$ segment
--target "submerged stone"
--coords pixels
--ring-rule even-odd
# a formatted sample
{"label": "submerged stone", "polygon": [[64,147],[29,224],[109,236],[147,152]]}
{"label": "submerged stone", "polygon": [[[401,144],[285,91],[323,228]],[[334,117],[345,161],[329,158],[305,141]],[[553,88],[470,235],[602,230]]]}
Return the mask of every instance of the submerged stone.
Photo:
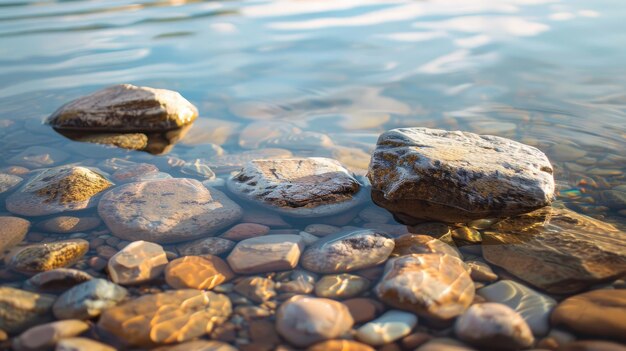
{"label": "submerged stone", "polygon": [[226,259],[234,272],[244,274],[262,273],[293,269],[298,263],[301,252],[304,247],[303,239],[299,235],[281,234],[269,235],[247,239],[238,243]]}
{"label": "submerged stone", "polygon": [[118,252],[109,259],[107,267],[112,281],[119,284],[130,285],[143,283],[154,279],[162,274],[168,262],[165,252],[161,246],[154,243],[143,241],[136,241],[131,243]]}
{"label": "submerged stone", "polygon": [[13,334],[19,333],[35,325],[47,322],[52,319],[51,309],[55,300],[55,296],[33,293],[18,289],[0,286],[0,330]]}
{"label": "submerged stone", "polygon": [[134,150],[144,150],[148,145],[148,136],[142,133],[108,133],[106,134],[89,134],[80,136],[72,139],[76,141],[93,143],[118,147],[123,149]]}
{"label": "submerged stone", "polygon": [[165,269],[165,279],[168,285],[176,289],[182,289],[187,288],[205,290],[209,290],[233,278],[234,274],[226,262],[217,256],[207,255],[205,256],[188,256],[179,258],[174,260],[167,265]]}
{"label": "submerged stone", "polygon": [[227,239],[216,237],[209,237],[207,238],[203,238],[179,244],[176,246],[177,250],[181,256],[215,255],[218,256],[230,252],[236,244],[235,242]]}
{"label": "submerged stone", "polygon": [[89,324],[83,321],[74,319],[54,322],[40,325],[33,327],[27,330],[14,340],[13,349],[17,351],[29,351],[48,350],[55,346],[57,342],[62,339],[76,336],[81,334],[89,329]]}
{"label": "submerged stone", "polygon": [[331,275],[327,275],[321,278],[315,285],[315,294],[320,297],[336,299],[345,299],[359,295],[369,288],[370,282],[365,278],[355,275],[343,273],[344,274]]}
{"label": "submerged stone", "polygon": [[33,276],[24,282],[24,289],[33,291],[48,292],[55,292],[64,291],[77,285],[92,279],[93,277],[89,274],[81,270],[64,268],[58,268],[51,270],[42,272]]}
{"label": "submerged stone", "polygon": [[3,173],[0,173],[0,196],[1,196],[5,193],[6,193],[15,188],[23,181],[23,178],[16,175]]}
{"label": "submerged stone", "polygon": [[372,198],[374,202],[392,212],[398,219],[407,224],[412,224],[427,220],[437,220],[447,222],[463,222],[476,219],[510,216],[531,211],[550,204],[554,195],[553,169],[545,154],[533,147],[504,138],[458,131],[454,132],[424,128],[400,128],[386,132],[379,137],[369,168],[368,176],[372,185]]}
{"label": "submerged stone", "polygon": [[453,245],[447,243],[428,235],[423,235],[407,234],[395,239],[395,246],[392,255],[395,256],[401,256],[413,254],[431,253],[448,254],[448,255],[462,259],[462,256],[458,249]]}
{"label": "submerged stone", "polygon": [[139,87],[128,84],[122,84],[109,87],[78,99],[66,104],[57,110],[47,119],[47,123],[58,129],[101,131],[163,131],[182,127],[191,123],[197,118],[198,110],[178,93],[170,90]]}
{"label": "submerged stone", "polygon": [[51,167],[59,164],[67,159],[70,155],[67,153],[58,149],[42,146],[32,146],[27,148],[18,154],[12,157],[7,160],[10,164],[32,168],[36,168]]}
{"label": "submerged stone", "polygon": [[126,298],[128,293],[126,289],[107,280],[101,279],[92,279],[68,290],[58,297],[53,306],[53,313],[57,319],[90,319],[99,316],[103,310],[110,308],[114,306]]}
{"label": "submerged stone", "polygon": [[98,217],[57,216],[59,217],[51,218],[42,222],[38,223],[38,227],[43,230],[56,233],[72,233],[88,231],[95,228],[100,225],[101,221]]}
{"label": "submerged stone", "polygon": [[33,244],[20,249],[13,253],[8,262],[8,266],[17,271],[25,273],[37,273],[52,270],[58,268],[67,267],[72,265],[82,258],[89,249],[89,242],[82,239],[72,239],[70,240],[61,241],[50,243]]}
{"label": "submerged stone", "polygon": [[6,216],[0,216],[0,257],[4,251],[10,249],[21,242],[26,235],[30,227],[30,221],[18,217]]}
{"label": "submerged stone", "polygon": [[395,310],[390,310],[385,313],[376,319],[367,323],[359,328],[356,335],[359,340],[374,346],[378,346],[391,343],[409,334],[417,323],[418,319],[414,314],[407,312]]}
{"label": "submerged stone", "polygon": [[73,337],[69,338],[65,338],[59,341],[56,346],[55,351],[116,351],[116,349],[110,346],[94,340],[82,337]]}

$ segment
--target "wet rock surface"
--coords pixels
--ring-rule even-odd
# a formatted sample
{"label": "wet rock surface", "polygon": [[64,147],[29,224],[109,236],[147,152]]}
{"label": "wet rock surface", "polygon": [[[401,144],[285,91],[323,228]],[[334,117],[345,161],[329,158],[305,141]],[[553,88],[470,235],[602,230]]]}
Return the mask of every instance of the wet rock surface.
{"label": "wet rock surface", "polygon": [[64,291],[74,286],[92,279],[93,277],[89,274],[81,270],[64,268],[59,268],[42,272],[33,276],[24,282],[24,289],[32,291],[45,292],[51,292],[51,293]]}
{"label": "wet rock surface", "polygon": [[73,337],[81,334],[89,329],[89,324],[80,320],[65,320],[39,325],[28,329],[17,338],[15,340],[13,344],[13,348],[18,351],[33,351],[50,349],[55,346],[57,342],[65,338]]}
{"label": "wet rock surface", "polygon": [[162,274],[168,262],[165,251],[160,245],[144,241],[135,241],[118,252],[109,259],[107,267],[111,280],[116,283],[126,285],[140,284],[154,279]]}
{"label": "wet rock surface", "polygon": [[128,294],[126,289],[105,279],[92,279],[68,290],[58,297],[53,306],[53,313],[57,319],[90,319],[99,316],[103,310],[114,306],[125,299]]}
{"label": "wet rock surface", "polygon": [[19,333],[35,325],[45,323],[52,319],[51,309],[55,299],[52,295],[40,294],[29,292],[22,290],[4,286],[0,288],[0,329],[8,333],[13,334]]}
{"label": "wet rock surface", "polygon": [[169,263],[165,269],[165,279],[168,285],[176,289],[183,289],[187,288],[203,290],[209,290],[220,284],[228,281],[234,277],[234,274],[226,262],[216,256],[207,255],[203,256],[188,256],[176,259]]}
{"label": "wet rock surface", "polygon": [[393,342],[409,334],[417,323],[418,319],[414,314],[407,312],[395,310],[390,310],[378,318],[365,324],[358,329],[356,335],[359,340],[374,346],[379,346]]}
{"label": "wet rock surface", "polygon": [[25,237],[30,227],[30,221],[18,217],[6,216],[0,216],[0,256],[6,250],[10,249],[21,242]]}
{"label": "wet rock surface", "polygon": [[89,249],[89,243],[81,239],[71,239],[73,240],[59,241],[48,244],[35,244],[16,250],[9,259],[8,266],[17,271],[24,273],[37,273],[52,270],[58,268],[68,267],[72,265],[82,258]]}
{"label": "wet rock surface", "polygon": [[248,274],[287,270],[295,268],[298,263],[304,244],[302,239],[299,235],[281,234],[246,239],[238,243],[226,259],[234,272],[242,274]]}
{"label": "wet rock surface", "polygon": [[463,132],[454,132],[424,128],[400,128],[383,133],[379,138],[370,165],[368,176],[372,185],[372,200],[395,214],[397,218],[408,224],[426,220],[438,220],[446,222],[462,222],[474,219],[497,217],[505,217],[527,212],[550,204],[554,194],[553,168],[545,155],[536,148],[503,138]]}

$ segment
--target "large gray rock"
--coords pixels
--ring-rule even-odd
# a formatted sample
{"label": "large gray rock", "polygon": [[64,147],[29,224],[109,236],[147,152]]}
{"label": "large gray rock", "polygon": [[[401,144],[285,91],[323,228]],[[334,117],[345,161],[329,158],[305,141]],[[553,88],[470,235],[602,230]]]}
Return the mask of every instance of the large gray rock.
{"label": "large gray rock", "polygon": [[506,217],[535,210],[551,203],[554,191],[553,168],[545,155],[536,148],[500,137],[463,132],[421,128],[400,128],[383,133],[379,138],[371,160],[368,176],[372,185],[372,197],[374,202],[395,214],[396,218],[408,224],[413,224],[423,220],[436,220],[448,222],[461,222],[482,218]]}
{"label": "large gray rock", "polygon": [[291,159],[274,159],[254,160],[246,164],[240,173],[230,178],[227,183],[228,188],[239,197],[256,203],[260,205],[291,216],[302,217],[317,217],[331,215],[348,210],[364,202],[367,196],[364,185],[337,161],[326,158],[293,158]]}
{"label": "large gray rock", "polygon": [[191,123],[197,118],[198,110],[178,93],[173,91],[146,87],[139,87],[128,84],[122,84],[109,87],[78,99],[64,105],[55,112],[48,118],[47,123],[58,129],[98,131],[163,131],[182,127]]}

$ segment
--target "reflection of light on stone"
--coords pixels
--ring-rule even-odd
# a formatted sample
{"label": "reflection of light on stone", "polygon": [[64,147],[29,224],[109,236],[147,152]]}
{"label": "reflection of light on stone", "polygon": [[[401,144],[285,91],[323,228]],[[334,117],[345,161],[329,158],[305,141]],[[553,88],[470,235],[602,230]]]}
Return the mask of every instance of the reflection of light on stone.
{"label": "reflection of light on stone", "polygon": [[549,16],[550,19],[556,21],[564,21],[569,20],[575,18],[575,16],[573,13],[567,12],[556,12],[558,13],[554,13]]}
{"label": "reflection of light on stone", "polygon": [[454,43],[458,46],[464,48],[473,48],[477,47],[482,46],[491,42],[492,41],[490,36],[482,34],[474,36],[465,38],[460,38],[455,40]]}
{"label": "reflection of light on stone", "polygon": [[437,30],[449,30],[470,33],[477,33],[490,34],[494,36],[510,35],[517,36],[533,36],[548,30],[550,27],[545,24],[529,21],[525,19],[516,17],[506,16],[492,17],[494,16],[464,16],[443,21],[422,23],[420,22],[414,24],[415,27],[427,28]]}

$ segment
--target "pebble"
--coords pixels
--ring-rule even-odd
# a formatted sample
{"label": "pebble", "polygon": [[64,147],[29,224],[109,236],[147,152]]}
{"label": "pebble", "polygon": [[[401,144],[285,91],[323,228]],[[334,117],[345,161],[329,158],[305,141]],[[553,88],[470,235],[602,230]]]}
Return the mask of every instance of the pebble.
{"label": "pebble", "polygon": [[48,243],[34,244],[21,248],[13,253],[9,259],[8,265],[13,270],[24,273],[31,274],[47,271],[59,268],[71,266],[81,259],[89,249],[89,244],[86,240],[80,239],[67,240]]}
{"label": "pebble", "polygon": [[269,227],[261,224],[251,223],[241,223],[234,226],[221,235],[222,238],[237,241],[265,235],[270,231]]}
{"label": "pebble", "polygon": [[7,216],[0,216],[0,257],[4,251],[12,248],[24,240],[30,227],[30,221],[17,217]]}
{"label": "pebble", "polygon": [[262,303],[276,297],[275,284],[271,279],[260,277],[247,277],[240,280],[234,287],[234,291],[251,300],[258,303]]}
{"label": "pebble", "polygon": [[461,244],[479,244],[483,241],[480,233],[478,230],[468,227],[461,227],[451,231],[452,238],[457,242]]}
{"label": "pebble", "polygon": [[348,308],[353,318],[354,322],[358,324],[371,321],[382,311],[384,310],[384,306],[379,302],[373,299],[360,297],[361,298],[353,298],[342,301]]}
{"label": "pebble", "polygon": [[469,306],[474,298],[474,286],[463,262],[453,256],[429,253],[431,254],[413,254],[390,259],[385,266],[385,272],[375,290],[379,298],[388,305],[401,309],[411,311],[419,315],[439,320],[448,320],[462,314]]}
{"label": "pebble", "polygon": [[38,223],[38,227],[42,230],[55,233],[73,233],[89,231],[99,226],[101,222],[99,218],[95,217],[87,217],[65,216],[58,216]]}
{"label": "pebble", "polygon": [[324,236],[325,236],[336,233],[341,231],[341,228],[334,226],[326,224],[310,224],[305,227],[304,231],[311,234],[319,237]]}
{"label": "pebble", "polygon": [[497,281],[498,277],[493,271],[489,265],[483,262],[479,261],[465,261],[466,265],[470,268],[470,274],[471,278],[475,281],[482,282],[492,282]]}
{"label": "pebble", "polygon": [[55,166],[66,160],[70,155],[67,153],[58,149],[42,146],[30,146],[6,161],[10,164],[27,167],[32,169],[35,168],[41,168]]}
{"label": "pebble", "polygon": [[103,310],[114,306],[125,299],[128,294],[127,290],[120,286],[103,279],[92,279],[68,290],[58,297],[53,306],[53,313],[57,319],[91,319],[99,316]]}
{"label": "pebble", "polygon": [[343,273],[345,274],[327,275],[322,277],[315,285],[315,294],[320,297],[335,299],[347,299],[361,294],[369,288],[370,284],[369,280],[356,275],[349,274]]}
{"label": "pebble", "polygon": [[319,273],[338,273],[347,272],[370,267],[377,265],[386,261],[394,248],[394,240],[385,234],[367,229],[360,229],[358,230],[348,230],[325,236],[306,249],[301,258],[301,265],[308,270]]}
{"label": "pebble", "polygon": [[350,330],[354,323],[347,307],[341,303],[336,301],[324,298],[317,298],[300,295],[291,298],[283,303],[279,308],[276,317],[276,329],[281,336],[295,346],[303,348],[321,341],[337,338]]}
{"label": "pebble", "polygon": [[142,133],[99,133],[93,134],[81,135],[77,137],[72,137],[70,138],[76,141],[112,146],[129,150],[144,150],[148,145],[148,136]]}
{"label": "pebble", "polygon": [[410,227],[411,233],[428,235],[436,238],[440,238],[447,235],[451,233],[450,228],[447,223],[437,222],[426,222],[417,224]]}
{"label": "pebble", "polygon": [[456,247],[440,240],[427,235],[406,234],[395,239],[395,245],[392,254],[394,256],[401,256],[413,254],[432,253],[446,254],[457,258],[462,259],[462,255]]}
{"label": "pebble", "polygon": [[509,307],[505,305],[497,303],[481,303],[472,305],[466,312],[457,319],[454,327],[456,335],[462,340],[477,347],[486,348],[496,345],[498,349],[511,350],[526,349],[533,345],[534,341],[533,335],[529,327],[525,321],[519,314]]}
{"label": "pebble", "polygon": [[203,238],[187,242],[181,243],[176,246],[178,253],[182,256],[216,255],[216,256],[228,253],[233,249],[236,244],[235,242],[223,238],[215,237],[209,237],[207,238]]}
{"label": "pebble", "polygon": [[108,309],[103,312],[97,324],[100,331],[113,335],[128,345],[143,347],[150,347],[156,344],[166,344],[184,342],[210,333],[213,328],[223,323],[230,315],[232,311],[230,300],[224,295],[198,290],[184,289],[152,294],[148,294]]}
{"label": "pebble", "polygon": [[139,181],[144,177],[149,176],[155,175],[159,172],[159,168],[152,164],[144,163],[136,163],[118,169],[113,173],[112,178],[115,181],[119,183],[125,183]]}
{"label": "pebble", "polygon": [[476,350],[454,339],[448,338],[434,338],[422,345],[414,351],[476,351]]}
{"label": "pebble", "polygon": [[238,243],[227,258],[227,260],[233,271],[240,274],[249,274],[280,271],[294,269],[298,263],[304,244],[302,239],[299,235],[280,234],[278,235],[270,235],[246,239]]}
{"label": "pebble", "polygon": [[110,181],[105,178],[97,169],[69,165],[41,170],[28,180],[16,191],[6,198],[6,207],[10,212],[27,216],[38,216],[85,209],[95,206],[96,195],[113,185]]}
{"label": "pebble", "polygon": [[165,269],[165,279],[168,285],[175,289],[183,289],[187,288],[203,290],[209,290],[219,285],[232,279],[235,275],[224,260],[216,256],[209,255],[203,256],[187,256],[176,259],[168,263]]}
{"label": "pebble", "polygon": [[356,341],[350,340],[328,340],[313,345],[307,348],[306,351],[375,351],[375,349],[365,344]]}
{"label": "pebble", "polygon": [[24,282],[24,289],[33,291],[44,292],[52,292],[50,293],[62,292],[84,282],[91,280],[93,277],[89,274],[83,271],[76,269],[59,268],[42,272],[33,276]]}
{"label": "pebble", "polygon": [[11,174],[3,173],[0,172],[0,196],[12,190],[18,186],[23,180],[23,178],[16,175]]}
{"label": "pebble", "polygon": [[166,243],[177,242],[194,239],[212,234],[238,220],[242,214],[241,208],[220,191],[213,189],[208,189],[196,180],[185,178],[172,178],[174,179],[155,180],[131,183],[120,186],[106,193],[102,198],[98,206],[98,212],[100,216],[115,236],[127,240],[144,240],[159,243]]}
{"label": "pebble", "polygon": [[55,300],[54,296],[30,292],[5,286],[0,286],[0,329],[10,334],[17,334],[33,326],[47,322],[52,319],[51,310],[53,304]]}
{"label": "pebble", "polygon": [[226,343],[218,341],[194,340],[175,345],[169,346],[164,346],[151,350],[154,351],[238,351],[236,348]]}
{"label": "pebble", "polygon": [[55,351],[116,351],[116,349],[110,346],[94,340],[86,338],[80,337],[73,337],[71,338],[66,338],[59,341],[56,346]]}
{"label": "pebble", "polygon": [[53,322],[36,326],[25,331],[18,337],[14,341],[13,346],[16,351],[33,351],[50,349],[56,345],[62,339],[76,336],[81,334],[89,329],[89,324],[83,321],[75,319],[70,319],[66,320]]}
{"label": "pebble", "polygon": [[157,244],[145,241],[135,241],[111,257],[108,262],[108,270],[111,280],[115,283],[125,285],[131,285],[143,283],[154,279],[162,274],[168,262],[166,254],[161,246]]}
{"label": "pebble", "polygon": [[412,329],[416,326],[418,320],[414,314],[402,311],[395,310],[391,310],[386,312],[375,320],[369,322],[357,329],[356,336],[359,340],[373,346],[378,346],[393,342],[411,333]]}

